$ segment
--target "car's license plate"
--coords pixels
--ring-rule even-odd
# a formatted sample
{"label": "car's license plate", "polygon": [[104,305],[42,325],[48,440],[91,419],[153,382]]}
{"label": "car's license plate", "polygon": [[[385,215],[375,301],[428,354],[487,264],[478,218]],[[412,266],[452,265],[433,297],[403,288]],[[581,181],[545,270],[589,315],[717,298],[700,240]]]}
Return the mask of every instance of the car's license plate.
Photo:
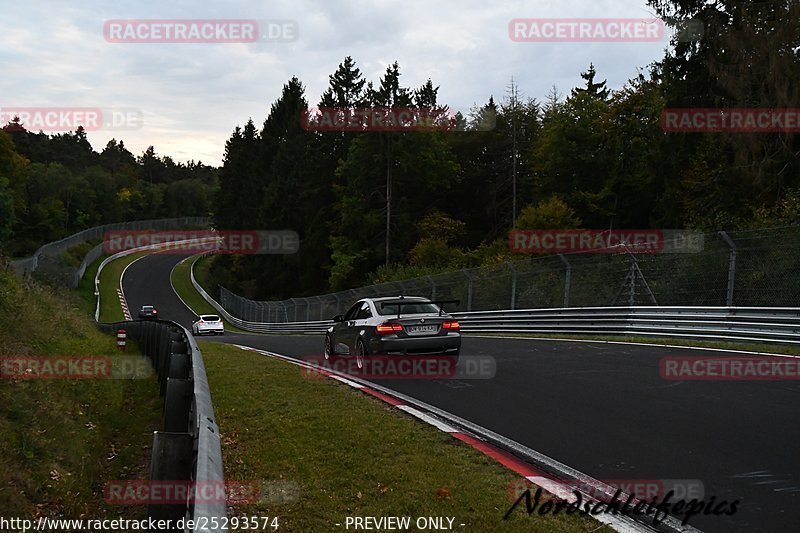
{"label": "car's license plate", "polygon": [[435,333],[438,329],[438,325],[421,325],[417,326],[411,326],[407,327],[407,332],[414,334]]}

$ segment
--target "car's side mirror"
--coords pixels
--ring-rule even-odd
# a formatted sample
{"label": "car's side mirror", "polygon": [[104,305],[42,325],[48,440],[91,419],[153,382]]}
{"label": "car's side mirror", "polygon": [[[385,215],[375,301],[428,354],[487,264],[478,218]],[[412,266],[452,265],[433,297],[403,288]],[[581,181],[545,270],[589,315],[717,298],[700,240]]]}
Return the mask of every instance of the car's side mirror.
{"label": "car's side mirror", "polygon": [[344,321],[343,315],[336,315],[333,317],[333,321],[336,322],[340,322]]}

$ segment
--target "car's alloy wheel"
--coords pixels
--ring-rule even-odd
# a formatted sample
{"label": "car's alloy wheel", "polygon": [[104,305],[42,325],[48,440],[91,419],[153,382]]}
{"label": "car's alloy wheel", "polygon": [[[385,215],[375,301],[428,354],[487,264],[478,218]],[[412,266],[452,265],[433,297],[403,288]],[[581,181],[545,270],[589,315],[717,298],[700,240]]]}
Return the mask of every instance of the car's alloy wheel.
{"label": "car's alloy wheel", "polygon": [[356,346],[356,363],[358,369],[363,369],[364,365],[364,360],[366,352],[363,342],[359,339]]}

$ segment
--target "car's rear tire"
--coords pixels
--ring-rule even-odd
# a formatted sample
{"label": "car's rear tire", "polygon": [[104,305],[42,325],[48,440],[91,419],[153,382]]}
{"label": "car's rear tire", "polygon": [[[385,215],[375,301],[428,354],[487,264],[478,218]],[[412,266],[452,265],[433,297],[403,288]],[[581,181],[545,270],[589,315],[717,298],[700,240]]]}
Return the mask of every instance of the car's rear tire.
{"label": "car's rear tire", "polygon": [[363,369],[364,365],[365,357],[368,355],[364,344],[363,340],[359,339],[358,338],[356,346],[356,363],[359,370]]}

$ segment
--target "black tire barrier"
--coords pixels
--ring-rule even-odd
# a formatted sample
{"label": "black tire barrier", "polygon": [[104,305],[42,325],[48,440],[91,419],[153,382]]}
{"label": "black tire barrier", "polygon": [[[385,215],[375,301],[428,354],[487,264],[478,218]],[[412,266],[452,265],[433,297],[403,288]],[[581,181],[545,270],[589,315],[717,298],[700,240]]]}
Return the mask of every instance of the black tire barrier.
{"label": "black tire barrier", "polygon": [[[202,357],[190,332],[175,322],[150,319],[97,325],[101,330],[116,334],[118,329],[126,330],[127,338],[137,343],[142,354],[148,357],[157,374],[160,393],[163,398],[163,431],[154,431],[149,480],[192,481],[223,483],[221,448]],[[196,520],[200,517],[217,518],[212,523],[225,524],[226,503],[194,504],[187,501],[183,503],[149,503],[147,515],[155,520],[166,519],[177,520],[188,516]]]}

